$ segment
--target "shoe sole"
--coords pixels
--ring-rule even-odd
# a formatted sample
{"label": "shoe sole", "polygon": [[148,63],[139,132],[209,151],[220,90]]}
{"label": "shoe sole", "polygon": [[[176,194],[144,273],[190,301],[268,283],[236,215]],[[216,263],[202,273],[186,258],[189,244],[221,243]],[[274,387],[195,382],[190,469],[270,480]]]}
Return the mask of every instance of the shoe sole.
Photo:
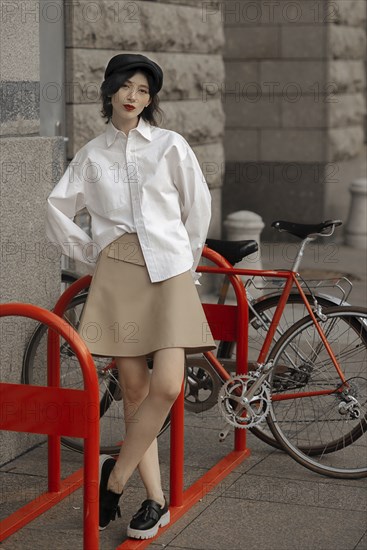
{"label": "shoe sole", "polygon": [[127,536],[131,538],[140,539],[148,539],[152,538],[157,534],[160,527],[164,527],[170,523],[170,511],[168,510],[160,519],[155,526],[148,530],[139,530],[133,529],[129,527],[127,529]]}
{"label": "shoe sole", "polygon": [[[99,483],[100,485],[102,470],[103,466],[105,462],[109,459],[114,458],[109,455],[100,455],[99,460]],[[109,526],[107,525],[103,527],[99,526],[99,531],[103,531],[104,530]]]}

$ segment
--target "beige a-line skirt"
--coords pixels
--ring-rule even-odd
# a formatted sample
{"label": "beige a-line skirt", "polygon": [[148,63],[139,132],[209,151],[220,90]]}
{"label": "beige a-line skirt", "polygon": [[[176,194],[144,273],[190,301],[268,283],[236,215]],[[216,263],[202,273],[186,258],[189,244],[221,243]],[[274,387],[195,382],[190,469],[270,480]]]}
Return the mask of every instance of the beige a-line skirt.
{"label": "beige a-line skirt", "polygon": [[144,355],[151,355],[154,351],[165,348],[179,347],[185,349],[186,353],[195,353],[212,349],[216,347],[190,271],[181,274],[160,282],[151,283],[137,235],[138,234],[125,234],[103,249],[99,256],[78,330],[81,336],[92,354],[113,357],[130,357]]}

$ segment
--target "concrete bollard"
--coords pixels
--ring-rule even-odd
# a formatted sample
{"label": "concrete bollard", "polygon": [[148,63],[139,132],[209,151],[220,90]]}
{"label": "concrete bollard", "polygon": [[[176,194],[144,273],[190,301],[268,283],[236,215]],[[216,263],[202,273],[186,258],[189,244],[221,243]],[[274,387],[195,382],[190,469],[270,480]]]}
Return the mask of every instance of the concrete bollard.
{"label": "concrete bollard", "polygon": [[346,244],[354,248],[367,249],[367,178],[361,178],[352,182],[349,189],[351,196],[351,200],[347,224],[346,223],[345,242]]}
{"label": "concrete bollard", "polygon": [[[246,269],[262,269],[260,245],[260,236],[265,224],[260,216],[253,212],[244,210],[231,213],[224,222],[224,226],[226,231],[226,238],[229,240],[255,240],[259,246],[259,250],[255,253],[247,257],[237,264],[236,267]],[[228,296],[230,299],[234,299],[234,294],[232,288]],[[256,294],[255,289],[251,289],[251,294]],[[248,278],[246,277],[241,277],[245,283]]]}

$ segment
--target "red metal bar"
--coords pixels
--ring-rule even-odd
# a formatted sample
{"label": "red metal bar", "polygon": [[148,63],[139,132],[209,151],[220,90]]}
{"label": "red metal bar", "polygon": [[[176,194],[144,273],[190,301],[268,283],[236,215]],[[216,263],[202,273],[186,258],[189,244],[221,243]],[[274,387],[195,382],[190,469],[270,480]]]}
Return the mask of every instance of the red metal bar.
{"label": "red metal bar", "polygon": [[[61,483],[61,439],[59,434],[53,434],[48,437],[48,490],[51,492],[56,492],[60,491]],[[50,328],[48,329],[47,348],[47,383],[49,387],[59,387],[60,379],[60,354],[59,343],[60,339],[58,334]]]}
{"label": "red metal bar", "polygon": [[[197,271],[209,273],[219,273],[227,275],[235,293],[237,304],[236,345],[236,374],[247,374],[248,370],[248,306],[246,292],[242,281],[239,276],[242,274],[258,274],[258,272],[251,270],[236,269],[224,258],[219,254],[205,246],[201,255],[221,267],[198,266]],[[237,428],[234,433],[235,441],[235,451],[246,451],[246,430]],[[274,273],[278,276],[278,272],[269,272]]]}
{"label": "red metal bar", "polygon": [[[56,492],[60,490],[61,478],[61,439],[59,435],[50,435],[48,438],[48,489],[52,492]],[[58,387],[60,383],[60,339],[59,334],[50,329],[48,330],[47,353],[47,363],[48,385]],[[53,311],[57,316],[62,317],[69,303],[78,293],[86,288],[90,285],[91,276],[86,276],[79,279],[67,288],[57,302]]]}
{"label": "red metal bar", "polygon": [[[93,433],[94,431],[93,426],[95,422],[88,422],[89,430],[88,436],[84,440],[84,453],[83,457],[84,463],[83,507],[84,529],[84,550],[99,549],[99,436],[97,439]],[[97,420],[97,424],[99,428],[99,411],[98,409]],[[89,414],[93,414],[95,410],[89,409]]]}
{"label": "red metal bar", "polygon": [[[201,265],[197,267],[197,272],[219,274],[224,274],[230,276],[238,276],[242,275],[251,276],[257,276],[279,278],[288,279],[290,271],[257,270],[252,270],[240,268],[230,267],[219,267],[205,266]],[[203,252],[203,256],[204,256],[214,262],[214,255],[218,256],[220,255],[209,249],[203,249],[209,251],[206,253]]]}
{"label": "red metal bar", "polygon": [[213,365],[215,369],[223,380],[226,381],[230,379],[230,375],[217,358],[212,352],[208,351],[209,352],[204,352],[204,356],[207,358],[211,365]]}
{"label": "red metal bar", "polygon": [[343,384],[347,381],[342,371],[327,339],[324,332],[321,328],[317,319],[298,281],[296,278],[294,278],[297,288],[305,303],[305,305],[315,325],[321,339],[334,366]]}
{"label": "red metal bar", "polygon": [[323,390],[311,392],[301,392],[293,394],[272,394],[271,400],[275,402],[276,401],[280,401],[294,399],[312,397],[316,396],[329,395],[334,395],[338,393],[343,390],[338,389],[335,389],[331,390]]}
{"label": "red metal bar", "polygon": [[65,310],[71,301],[77,294],[83,290],[88,288],[92,279],[93,278],[89,275],[80,278],[70,285],[66,289],[60,297],[57,302],[53,310],[54,313],[60,316],[64,314]]}
{"label": "red metal bar", "polygon": [[[61,480],[61,439],[59,435],[52,435],[48,437],[48,485],[49,491],[59,491]],[[60,382],[60,339],[58,333],[48,329],[47,354],[47,362],[48,384],[50,386],[58,387]],[[62,317],[68,304],[78,293],[89,286],[91,280],[91,276],[86,276],[74,282],[74,283],[67,288],[58,301],[53,311],[59,316]]]}
{"label": "red metal bar", "polygon": [[258,362],[262,365],[265,361],[267,356],[282,315],[290,294],[293,283],[293,276],[292,272],[289,272],[285,286],[280,298],[272,319],[264,341],[258,358]]}
{"label": "red metal bar", "polygon": [[[61,433],[66,436],[73,437],[86,437],[88,433],[88,418],[85,414],[88,410],[90,399],[86,392],[74,389],[54,388],[48,388],[48,391],[42,391],[38,386],[8,383],[1,383],[2,402],[2,412],[0,420],[0,426],[2,430],[33,433],[53,435]],[[74,422],[77,417],[79,422]]]}
{"label": "red metal bar", "polygon": [[[226,271],[236,294],[238,305],[236,312],[231,307],[230,317],[226,318],[229,306],[221,306],[220,316],[214,309],[212,305],[203,304],[204,309],[209,313],[208,318],[209,325],[213,324],[213,332],[217,335],[223,332],[223,318],[235,320],[234,327],[227,329],[232,340],[237,340],[237,373],[247,372],[247,348],[248,312],[246,297],[241,279],[232,273],[231,264],[217,253],[205,247],[202,255],[212,261],[223,266],[218,272]],[[191,507],[194,503],[184,506],[183,484],[184,448],[184,395],[183,390],[171,410],[171,456],[170,479],[171,498],[170,505],[173,510],[185,508],[179,516],[183,514],[185,510]],[[235,434],[235,449],[243,456],[249,454],[246,448],[246,435],[242,429],[241,433]],[[118,548],[143,548],[142,543],[132,545],[129,540]],[[221,370],[221,365],[209,351],[206,356],[215,362],[216,366]],[[221,322],[216,325],[218,318]],[[224,377],[228,377],[226,370]]]}
{"label": "red metal bar", "polygon": [[[93,360],[84,342],[68,323],[55,314],[36,306],[29,304],[12,303],[0,305],[0,317],[7,316],[19,316],[32,318],[46,325],[62,336],[69,344],[75,353],[81,367],[84,381],[84,390],[67,390],[55,387],[29,386],[24,390],[20,390],[18,385],[14,385],[13,392],[23,395],[26,391],[34,392],[34,398],[44,404],[47,400],[46,393],[58,399],[60,404],[63,404],[63,396],[75,398],[73,391],[78,391],[85,395],[84,407],[85,421],[87,425],[87,437],[85,437],[84,470],[85,481],[84,488],[84,508],[83,512],[84,528],[84,550],[99,550],[98,513],[98,472],[99,434],[99,400],[98,379]],[[19,517],[12,520],[7,519],[6,532],[20,528]],[[43,414],[38,425],[39,433],[51,433]],[[84,424],[77,413],[72,419],[76,426],[81,426],[81,437],[86,436],[82,430]],[[31,514],[21,522],[23,526],[36,516]],[[53,505],[51,500],[45,497],[49,508]],[[0,388],[7,390],[9,385],[0,384]],[[38,509],[37,515],[43,512],[46,508],[42,507]],[[1,419],[0,428],[5,424],[7,419]],[[59,494],[60,490],[56,493],[48,492],[52,495]],[[15,424],[19,422],[18,412]],[[5,525],[1,521],[0,525],[1,529]],[[13,526],[15,520],[17,527]],[[36,430],[35,424],[32,431]],[[61,429],[62,426],[55,429]]]}

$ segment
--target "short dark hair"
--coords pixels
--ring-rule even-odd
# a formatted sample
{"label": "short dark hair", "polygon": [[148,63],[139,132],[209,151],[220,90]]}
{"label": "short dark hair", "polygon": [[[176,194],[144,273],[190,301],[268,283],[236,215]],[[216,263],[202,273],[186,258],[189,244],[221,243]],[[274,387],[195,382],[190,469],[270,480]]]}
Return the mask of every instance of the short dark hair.
{"label": "short dark hair", "polygon": [[162,112],[159,106],[159,99],[155,89],[154,80],[150,72],[140,69],[133,69],[125,72],[115,73],[111,74],[101,85],[101,91],[102,107],[101,111],[102,117],[106,119],[106,124],[112,119],[112,107],[111,98],[122,86],[128,79],[138,72],[142,72],[147,79],[149,88],[149,92],[151,100],[150,104],[146,107],[140,115],[146,122],[148,122],[154,126],[158,126],[157,117],[162,118]]}

